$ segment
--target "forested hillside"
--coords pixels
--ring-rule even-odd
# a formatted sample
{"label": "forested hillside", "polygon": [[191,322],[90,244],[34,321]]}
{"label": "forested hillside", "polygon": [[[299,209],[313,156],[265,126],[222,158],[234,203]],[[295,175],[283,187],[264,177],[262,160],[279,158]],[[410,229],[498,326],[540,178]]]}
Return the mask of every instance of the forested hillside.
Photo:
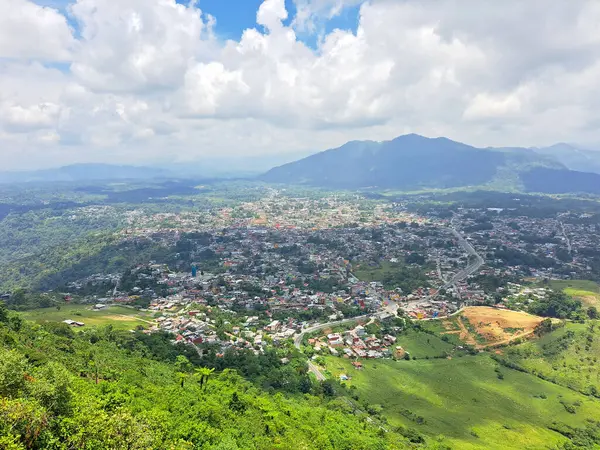
{"label": "forested hillside", "polygon": [[408,441],[393,430],[384,431],[380,426],[370,422],[364,414],[355,416],[345,401],[325,392],[290,395],[279,393],[269,394],[242,378],[233,370],[224,370],[219,373],[196,367],[181,357],[173,365],[144,356],[144,345],[130,337],[122,336],[110,328],[75,333],[65,325],[40,325],[24,321],[17,315],[2,308],[0,312],[0,449],[193,449],[383,449],[408,448]]}

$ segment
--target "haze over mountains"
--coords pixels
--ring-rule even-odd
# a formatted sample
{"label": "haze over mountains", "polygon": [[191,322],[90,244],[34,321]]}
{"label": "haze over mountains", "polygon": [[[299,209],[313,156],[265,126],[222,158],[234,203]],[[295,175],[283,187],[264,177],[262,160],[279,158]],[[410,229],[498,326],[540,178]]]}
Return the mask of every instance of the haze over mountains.
{"label": "haze over mountains", "polygon": [[56,168],[39,170],[16,172],[0,172],[0,183],[39,182],[56,182],[110,180],[141,179],[150,179],[167,177],[173,175],[167,170],[158,168],[104,164],[77,164]]}
{"label": "haze over mountains", "polygon": [[[513,148],[478,148],[444,138],[427,138],[413,133],[384,142],[364,141],[352,141],[338,148],[315,154],[301,160],[274,168],[260,177],[263,181],[280,183],[301,184],[331,188],[370,188],[410,190],[432,188],[453,188],[471,186],[487,186],[500,189],[516,189],[528,192],[563,193],[573,192],[600,193],[600,173],[586,173],[571,169],[585,167],[590,170],[596,168],[600,169],[600,154],[592,151],[579,151],[570,155],[567,144],[541,149]],[[586,157],[595,163],[585,164]]]}
{"label": "haze over mountains", "polygon": [[560,193],[600,193],[600,153],[563,143],[543,148],[478,148],[442,137],[430,138],[410,133],[388,141],[351,141],[337,148],[310,155],[292,162],[287,162],[304,155],[279,155],[256,157],[241,157],[236,161],[215,157],[198,162],[166,164],[160,167],[144,167],[104,164],[78,164],[52,169],[22,172],[0,172],[0,183],[35,182],[81,182],[103,180],[140,180],[180,178],[258,177],[261,181],[289,184],[302,184],[329,188],[360,189],[368,188],[410,190],[437,188],[457,188],[471,186],[487,187],[499,190],[517,190],[527,192]]}

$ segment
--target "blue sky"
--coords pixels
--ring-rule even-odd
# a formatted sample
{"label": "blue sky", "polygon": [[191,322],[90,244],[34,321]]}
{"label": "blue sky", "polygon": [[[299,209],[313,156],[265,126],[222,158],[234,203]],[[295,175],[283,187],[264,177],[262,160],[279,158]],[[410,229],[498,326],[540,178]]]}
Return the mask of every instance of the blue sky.
{"label": "blue sky", "polygon": [[[205,13],[210,14],[217,19],[215,31],[222,40],[232,39],[238,41],[245,29],[256,27],[256,13],[263,0],[198,0],[198,7]],[[358,24],[360,5],[346,7],[339,15],[319,23],[320,28],[315,33],[299,32],[298,37],[311,47],[316,47],[318,35],[329,32],[336,28],[355,31]],[[58,9],[66,15],[67,6],[73,0],[34,0],[38,4]],[[285,24],[291,24],[296,14],[296,6],[294,0],[284,0],[289,16]],[[190,0],[176,0],[178,4],[188,4]],[[74,21],[69,20],[70,25],[76,29],[77,25]]]}

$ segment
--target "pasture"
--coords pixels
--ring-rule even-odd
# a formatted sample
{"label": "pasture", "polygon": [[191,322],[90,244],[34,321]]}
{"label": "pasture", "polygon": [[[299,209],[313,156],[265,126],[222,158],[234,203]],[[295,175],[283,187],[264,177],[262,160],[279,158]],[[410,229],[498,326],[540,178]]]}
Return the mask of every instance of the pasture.
{"label": "pasture", "polygon": [[566,437],[551,429],[558,424],[584,428],[587,419],[597,419],[600,415],[600,401],[577,393],[527,374],[501,366],[486,354],[458,358],[409,361],[375,360],[363,360],[364,369],[356,370],[347,359],[329,357],[325,358],[328,371],[337,379],[341,373],[350,376],[351,380],[344,382],[348,387],[354,386],[359,396],[358,405],[379,409],[390,425],[409,427],[432,439],[442,434],[446,436],[443,442],[457,449],[529,449],[554,448],[566,441]]}
{"label": "pasture", "polygon": [[121,329],[132,329],[140,325],[147,329],[152,323],[152,314],[141,312],[134,309],[121,306],[110,306],[104,309],[94,311],[92,305],[74,304],[68,304],[66,305],[61,305],[60,310],[55,307],[25,311],[21,313],[25,319],[37,322],[61,322],[65,320],[71,320],[85,323],[85,327],[100,326],[111,324],[114,328]]}

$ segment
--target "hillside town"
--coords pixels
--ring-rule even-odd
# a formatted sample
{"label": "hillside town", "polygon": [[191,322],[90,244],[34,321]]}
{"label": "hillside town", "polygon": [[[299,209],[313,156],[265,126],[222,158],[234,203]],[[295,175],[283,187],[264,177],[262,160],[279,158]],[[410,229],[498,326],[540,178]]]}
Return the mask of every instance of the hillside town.
{"label": "hillside town", "polygon": [[[585,224],[585,217],[561,216],[539,219],[488,208],[459,208],[449,212],[434,209],[424,213],[411,212],[407,202],[384,203],[333,197],[314,199],[290,198],[272,189],[262,200],[194,215],[172,214],[151,217],[132,213],[128,218],[130,225],[122,234],[123,242],[159,245],[173,250],[170,263],[147,262],[121,273],[97,274],[66,285],[72,295],[83,295],[90,303],[127,305],[156,313],[156,323],[147,332],[160,330],[173,333],[176,340],[195,344],[206,343],[261,352],[266,345],[285,345],[311,327],[357,317],[372,318],[374,314],[399,315],[416,320],[446,317],[469,305],[490,305],[503,309],[525,309],[534,298],[544,298],[551,290],[539,285],[549,280],[583,277],[592,270],[594,254],[587,251],[598,243],[597,226]],[[393,336],[365,336],[361,324],[352,330],[309,339],[308,343],[315,351],[360,358],[401,356],[402,349],[395,349]]]}

